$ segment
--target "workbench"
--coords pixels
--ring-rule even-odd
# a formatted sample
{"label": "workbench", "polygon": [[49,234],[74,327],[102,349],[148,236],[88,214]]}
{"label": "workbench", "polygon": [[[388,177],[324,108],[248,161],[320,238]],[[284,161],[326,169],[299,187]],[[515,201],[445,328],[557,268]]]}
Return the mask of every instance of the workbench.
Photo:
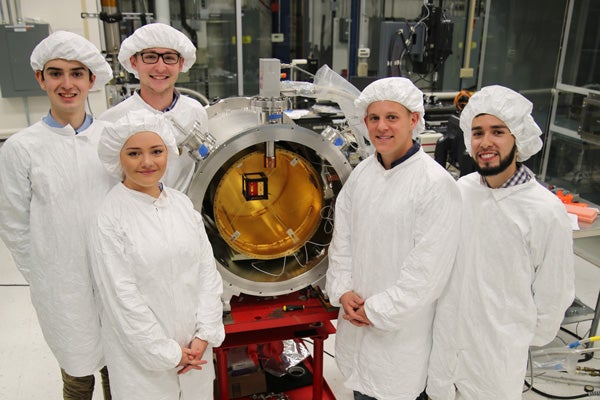
{"label": "workbench", "polygon": [[[300,292],[296,292],[286,295],[270,297],[263,297],[246,295],[234,296],[231,300],[231,311],[224,320],[226,337],[221,346],[214,349],[216,357],[216,375],[217,385],[214,399],[229,400],[227,357],[228,350],[233,348],[282,340],[309,338],[314,342],[313,355],[306,360],[304,364],[314,377],[312,386],[297,388],[285,393],[291,400],[335,400],[334,395],[323,378],[323,367],[324,341],[330,335],[335,333],[335,328],[331,322],[338,314],[338,309],[325,306],[320,299]],[[292,311],[283,311],[283,307],[291,305],[298,309]]]}

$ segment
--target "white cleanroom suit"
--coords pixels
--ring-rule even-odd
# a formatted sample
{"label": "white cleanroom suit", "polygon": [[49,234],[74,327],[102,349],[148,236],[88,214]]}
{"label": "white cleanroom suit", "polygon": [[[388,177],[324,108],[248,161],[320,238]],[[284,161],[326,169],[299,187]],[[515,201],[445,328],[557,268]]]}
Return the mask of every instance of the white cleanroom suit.
{"label": "white cleanroom suit", "polygon": [[18,268],[30,285],[31,298],[45,339],[60,365],[70,376],[89,376],[103,366],[99,319],[92,288],[92,277],[86,253],[85,233],[92,215],[105,195],[117,181],[109,176],[98,159],[97,144],[104,121],[95,121],[86,129],[78,133],[69,125],[62,128],[52,127],[41,121],[9,137],[0,150],[0,235],[10,251]]}
{"label": "white cleanroom suit", "polygon": [[[168,111],[164,112],[154,109],[140,97],[139,93],[136,92],[130,97],[102,113],[99,118],[108,121],[115,122],[132,111],[137,110],[147,110],[157,114],[162,114],[169,118],[171,118],[185,129],[190,131],[195,121],[199,122],[201,126],[207,127],[208,123],[208,118],[207,113],[203,106],[197,101],[184,95],[180,95],[173,108]],[[168,167],[162,181],[167,186],[185,192],[189,185],[193,176],[195,165],[195,160],[185,150],[181,156],[170,158],[168,162]],[[184,139],[183,134],[176,130],[174,132],[177,142],[180,143]]]}
{"label": "white cleanroom suit", "polygon": [[340,305],[339,297],[349,291],[354,291],[365,300],[365,311],[372,325],[358,328],[342,318],[343,308],[338,319],[336,339],[336,362],[346,381],[345,386],[380,400],[414,400],[425,387],[427,364],[431,343],[431,329],[436,301],[448,279],[454,259],[458,238],[460,214],[460,195],[453,178],[420,148],[415,154],[389,170],[385,170],[375,156],[370,156],[354,169],[337,198],[335,209],[335,230],[329,252],[329,265],[327,273],[326,289],[333,305]]}
{"label": "white cleanroom suit", "polygon": [[[211,346],[219,346],[224,338],[221,300],[222,282],[216,268],[211,247],[199,213],[194,210],[191,201],[182,193],[165,187],[157,199],[119,184],[107,195],[98,215],[97,224],[93,227],[90,243],[93,269],[102,301],[103,338],[105,346],[105,356],[110,375],[113,400],[148,400],[211,399],[214,374]],[[202,366],[203,370],[192,370],[179,376],[177,372],[182,352],[180,346],[188,347],[194,336],[210,343],[203,357],[210,362]]]}
{"label": "white cleanroom suit", "polygon": [[439,300],[434,327],[434,346],[431,354],[427,393],[434,400],[466,399],[509,400],[521,399],[522,384],[526,373],[528,346],[542,346],[554,338],[564,317],[564,312],[574,299],[574,282],[571,226],[563,204],[550,192],[533,179],[526,183],[505,188],[491,189],[481,182],[479,173],[474,173],[461,178],[458,183],[463,199],[463,218],[456,264],[447,289]]}

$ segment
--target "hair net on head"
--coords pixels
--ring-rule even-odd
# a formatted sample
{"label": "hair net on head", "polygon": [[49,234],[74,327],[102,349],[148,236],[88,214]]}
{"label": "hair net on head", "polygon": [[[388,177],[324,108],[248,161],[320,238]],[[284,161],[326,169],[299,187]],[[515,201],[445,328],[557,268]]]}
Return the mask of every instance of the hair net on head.
{"label": "hair net on head", "polygon": [[43,71],[45,65],[48,61],[56,59],[63,59],[69,61],[78,61],[87,67],[96,77],[94,87],[99,87],[104,85],[112,79],[112,69],[95,45],[80,35],[66,31],[56,31],[41,41],[34,49],[30,57],[30,65],[34,71],[38,70]]}
{"label": "hair net on head", "polygon": [[113,124],[105,126],[98,144],[98,154],[101,161],[110,174],[121,179],[125,176],[120,163],[120,153],[127,140],[136,133],[143,132],[153,132],[159,135],[167,148],[168,157],[171,161],[174,157],[178,157],[179,153],[172,124],[164,115],[155,113],[148,110],[138,110],[130,112]]}
{"label": "hair net on head", "polygon": [[542,148],[542,141],[539,136],[543,133],[531,115],[533,106],[531,102],[517,92],[502,86],[494,85],[483,88],[472,96],[463,110],[460,117],[460,126],[464,134],[464,140],[467,151],[471,154],[471,131],[473,119],[478,115],[483,114],[493,115],[504,122],[515,138],[517,149],[517,161],[521,162],[528,159]]}
{"label": "hair net on head", "polygon": [[182,72],[187,72],[194,63],[196,59],[196,49],[190,39],[181,32],[167,24],[159,23],[151,23],[143,26],[135,30],[133,34],[125,39],[121,44],[118,59],[127,71],[138,77],[137,73],[133,68],[130,61],[130,57],[143,50],[151,48],[161,48],[172,49],[179,53],[184,59]]}
{"label": "hair net on head", "polygon": [[362,92],[359,97],[355,100],[354,105],[358,108],[361,115],[366,117],[368,105],[376,101],[393,101],[399,103],[405,107],[411,112],[419,112],[419,120],[412,133],[413,139],[420,133],[425,130],[423,95],[422,91],[415,86],[409,79],[401,77],[391,77],[377,80],[368,85]]}

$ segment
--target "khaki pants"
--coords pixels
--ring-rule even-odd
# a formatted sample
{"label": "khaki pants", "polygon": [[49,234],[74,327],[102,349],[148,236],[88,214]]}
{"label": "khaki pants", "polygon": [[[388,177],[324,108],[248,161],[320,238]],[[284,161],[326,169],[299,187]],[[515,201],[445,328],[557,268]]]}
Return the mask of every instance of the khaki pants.
{"label": "khaki pants", "polygon": [[[92,400],[95,383],[95,377],[92,375],[81,377],[75,377],[68,375],[62,368],[61,371],[63,382],[63,396],[64,400]],[[111,400],[108,371],[106,366],[100,370],[104,399],[105,400]]]}

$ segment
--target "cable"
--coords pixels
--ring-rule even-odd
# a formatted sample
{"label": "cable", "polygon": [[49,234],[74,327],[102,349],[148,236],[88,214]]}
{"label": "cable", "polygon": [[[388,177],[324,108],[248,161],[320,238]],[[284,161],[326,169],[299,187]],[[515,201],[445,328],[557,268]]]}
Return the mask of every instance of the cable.
{"label": "cable", "polygon": [[584,338],[573,332],[567,329],[562,326],[560,328],[561,332],[562,331],[569,334],[570,335],[578,339],[578,340],[582,340]]}
{"label": "cable", "polygon": [[[560,396],[546,393],[534,387],[533,385],[534,379],[533,372],[532,353],[530,348],[528,353],[529,363],[529,370],[531,382],[530,384],[525,378],[524,383],[527,388],[528,389],[522,392],[524,393],[529,390],[535,393],[551,399],[577,399],[587,397],[596,396],[600,396],[600,391],[593,391],[587,392],[583,394],[570,396]],[[563,352],[568,351],[577,347],[581,345],[593,342],[600,341],[600,336],[594,336],[589,338],[576,341],[567,345],[569,350],[565,349],[558,349],[558,352]]]}
{"label": "cable", "polygon": [[531,353],[531,349],[529,347],[528,352],[529,372],[530,372],[531,386],[528,386],[526,380],[525,382],[527,389],[521,392],[524,393],[532,389],[533,385],[534,376],[533,373],[533,366]]}
{"label": "cable", "polygon": [[[313,345],[314,348],[314,343],[311,341],[307,339],[303,338],[299,339],[303,342],[307,342],[312,345]],[[335,359],[335,356],[332,354],[324,350],[323,349],[323,353],[329,356],[334,359]]]}
{"label": "cable", "polygon": [[530,384],[525,380],[524,382],[526,386],[528,386],[531,390],[533,392],[542,396],[552,399],[578,399],[587,397],[596,396],[600,395],[600,391],[591,392],[578,395],[568,396],[561,396],[549,394],[537,389]]}
{"label": "cable", "polygon": [[264,270],[260,269],[257,265],[259,263],[252,262],[251,265],[254,269],[267,275],[274,277],[278,277],[282,276],[285,271],[286,267],[286,260],[287,256],[284,256],[283,259],[283,264],[282,269],[278,274],[274,274]]}
{"label": "cable", "polygon": [[394,49],[396,46],[396,40],[397,42],[399,36],[397,32],[395,32],[390,38],[388,45],[387,69],[387,76],[393,76],[393,57]]}

